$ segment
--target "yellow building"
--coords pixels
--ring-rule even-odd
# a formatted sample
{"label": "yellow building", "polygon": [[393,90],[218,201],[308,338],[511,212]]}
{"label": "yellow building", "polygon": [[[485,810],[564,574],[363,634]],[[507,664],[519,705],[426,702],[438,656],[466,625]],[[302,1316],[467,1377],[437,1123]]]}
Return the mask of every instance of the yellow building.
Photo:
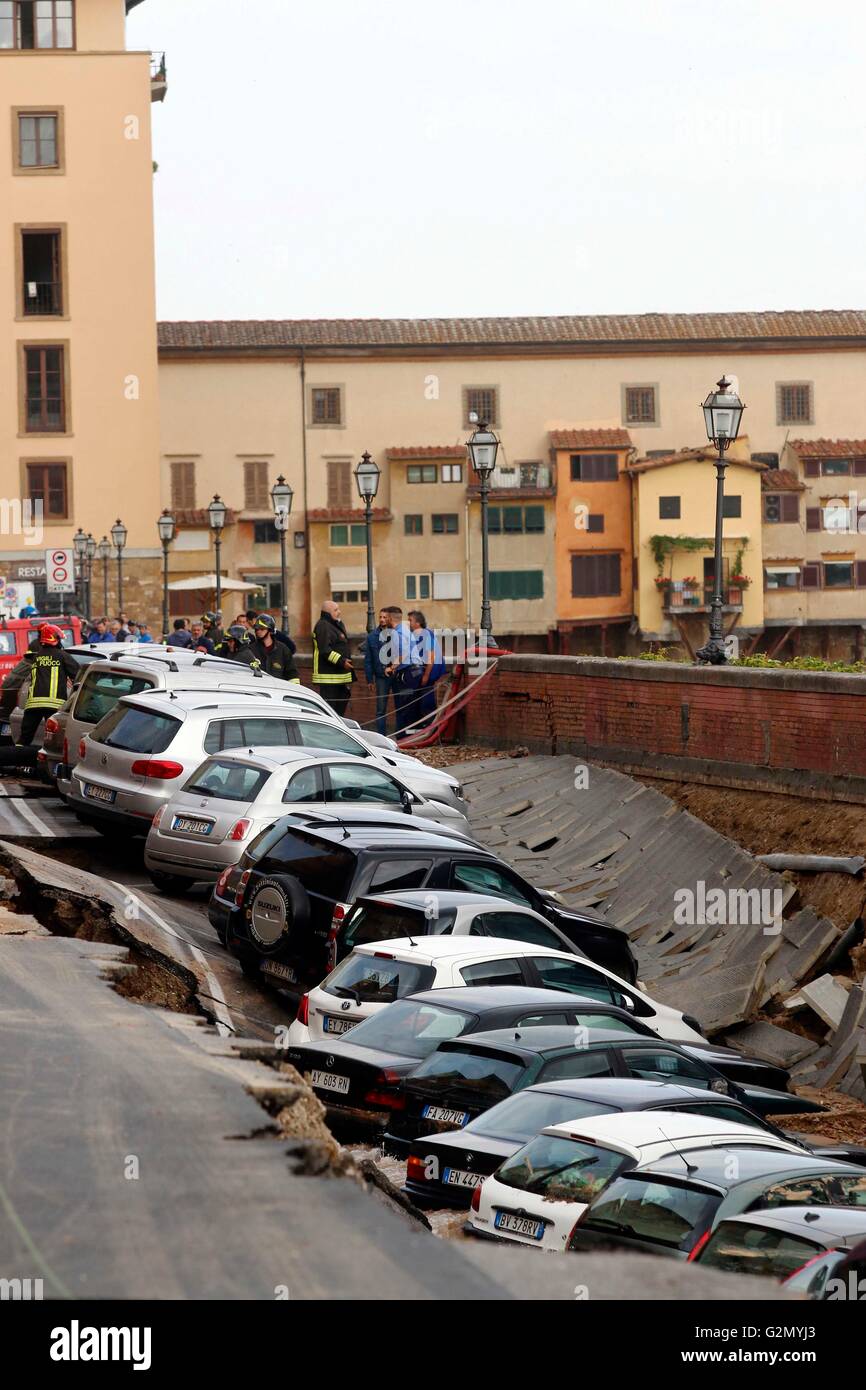
{"label": "yellow building", "polygon": [[[632,505],[636,562],[634,611],[642,640],[681,642],[691,657],[706,637],[710,602],[714,588],[715,476],[715,450],[693,449],[658,458],[640,458],[626,467],[633,484]],[[761,476],[765,465],[752,460],[748,438],[740,437],[727,452],[723,530],[723,612],[725,629],[756,640],[763,629],[763,564]]]}
{"label": "yellow building", "polygon": [[[78,527],[100,539],[120,516],[128,526],[125,605],[144,604],[151,615],[159,613],[159,553],[155,523],[161,507],[152,199],[151,108],[151,54],[125,50],[125,12],[138,0],[44,0],[38,3],[0,4],[0,118],[7,128],[0,145],[0,419],[0,491],[7,507],[0,539],[0,574],[10,582],[42,559],[45,547],[70,545]],[[26,536],[15,524],[15,506],[38,522]]]}

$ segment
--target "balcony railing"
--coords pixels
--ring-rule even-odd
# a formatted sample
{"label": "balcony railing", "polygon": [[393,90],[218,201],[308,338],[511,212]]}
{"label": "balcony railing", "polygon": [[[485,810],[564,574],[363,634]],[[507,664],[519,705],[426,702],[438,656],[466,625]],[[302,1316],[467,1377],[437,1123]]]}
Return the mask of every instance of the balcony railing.
{"label": "balcony railing", "polygon": [[509,467],[501,467],[494,469],[491,478],[491,489],[519,488],[523,490],[535,488],[541,490],[551,488],[553,484],[553,471],[551,466],[546,464],[526,464]]}
{"label": "balcony railing", "polygon": [[153,52],[151,56],[151,102],[164,101],[167,91],[167,76],[166,57],[164,52]]}
{"label": "balcony railing", "polygon": [[52,315],[60,315],[62,311],[61,282],[50,282],[30,281],[25,279],[23,310],[25,316]]}
{"label": "balcony railing", "polygon": [[[662,604],[665,612],[705,612],[710,608],[713,597],[713,586],[689,586],[675,582],[665,586],[662,590]],[[730,582],[722,591],[723,607],[733,609],[742,608],[745,589]]]}

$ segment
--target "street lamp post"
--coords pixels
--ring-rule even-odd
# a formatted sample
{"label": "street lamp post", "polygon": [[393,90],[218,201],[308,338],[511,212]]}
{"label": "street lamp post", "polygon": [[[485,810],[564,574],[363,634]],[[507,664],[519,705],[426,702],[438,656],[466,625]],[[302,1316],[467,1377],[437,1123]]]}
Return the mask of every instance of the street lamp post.
{"label": "street lamp post", "polygon": [[723,603],[723,585],[722,570],[725,456],[727,450],[738,435],[743,412],[745,407],[725,375],[717,382],[717,389],[709,393],[702,405],[708,438],[717,449],[716,474],[716,506],[714,552],[714,588],[711,606],[709,637],[707,643],[696,652],[698,663],[724,665],[727,659],[724,642],[722,615]]}
{"label": "street lamp post", "polygon": [[282,609],[282,629],[287,635],[289,620],[288,595],[287,534],[293,498],[293,489],[286,481],[283,475],[279,476],[270,493],[273,508],[274,524],[279,536],[280,549]]}
{"label": "street lamp post", "polygon": [[214,534],[215,568],[216,585],[215,590],[215,609],[218,615],[221,610],[221,595],[222,591],[221,576],[221,534],[226,522],[227,507],[218,494],[214,497],[208,508],[210,526]]}
{"label": "street lamp post", "polygon": [[366,450],[354,471],[358,491],[365,508],[367,581],[367,612],[366,629],[368,633],[374,631],[376,627],[374,604],[374,579],[372,541],[372,505],[378,490],[381,470]]}
{"label": "street lamp post", "polygon": [[118,613],[123,612],[123,578],[122,563],[123,551],[126,545],[128,534],[127,529],[119,518],[111,529],[111,536],[116,551],[117,559],[118,585],[118,602],[117,609]]}
{"label": "street lamp post", "polygon": [[88,621],[92,619],[93,602],[92,593],[93,566],[97,548],[97,544],[92,533],[88,533],[86,539],[86,559],[87,563],[86,574],[86,614]]}
{"label": "street lamp post", "polygon": [[175,537],[176,531],[175,518],[168,509],[164,509],[158,521],[158,532],[163,550],[163,642],[168,640],[170,619],[169,612],[169,548]]}
{"label": "street lamp post", "polygon": [[87,551],[87,537],[80,526],[73,538],[73,548],[77,569],[80,576],[81,590],[81,606],[85,616],[89,616],[88,610],[87,581],[85,562]]}
{"label": "street lamp post", "polygon": [[107,616],[108,610],[109,568],[109,564],[111,556],[111,545],[107,536],[103,536],[97,547],[97,554],[102,563],[103,570],[104,612],[104,616]]}
{"label": "street lamp post", "polygon": [[467,445],[472,465],[479,478],[480,483],[482,550],[482,593],[481,626],[482,641],[486,647],[495,645],[492,630],[492,619],[490,601],[488,500],[491,475],[494,470],[500,441],[485,421],[478,421]]}

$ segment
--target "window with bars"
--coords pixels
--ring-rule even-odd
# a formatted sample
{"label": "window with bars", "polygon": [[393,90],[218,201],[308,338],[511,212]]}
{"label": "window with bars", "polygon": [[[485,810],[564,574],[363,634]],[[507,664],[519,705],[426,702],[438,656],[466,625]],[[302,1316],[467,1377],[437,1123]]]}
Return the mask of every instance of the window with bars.
{"label": "window with bars", "polygon": [[342,397],[342,388],[338,386],[312,386],[310,390],[310,416],[312,424],[318,426],[340,426],[343,422]]}
{"label": "window with bars", "polygon": [[36,462],[26,464],[26,484],[28,497],[32,505],[41,504],[42,514],[45,520],[66,520],[69,516],[68,493],[68,465],[64,462]]}
{"label": "window with bars", "polygon": [[244,505],[246,510],[257,511],[270,510],[271,506],[269,487],[269,466],[267,461],[249,460],[244,462]]}
{"label": "window with bars", "polygon": [[490,574],[490,600],[532,600],[544,598],[544,576],[542,570],[500,571],[493,570]]}
{"label": "window with bars", "polygon": [[59,229],[22,229],[20,247],[19,312],[26,316],[61,316],[64,312],[62,265],[63,231]]}
{"label": "window with bars", "polygon": [[777,383],[776,389],[777,405],[777,424],[806,424],[813,423],[813,392],[811,383],[795,382],[793,383]]}
{"label": "window with bars", "polygon": [[795,523],[799,522],[800,516],[800,504],[799,495],[794,493],[765,493],[763,497],[763,521],[768,524]]}
{"label": "window with bars", "polygon": [[581,454],[570,456],[570,475],[572,481],[591,482],[601,482],[616,481],[618,477],[618,460],[616,454]]}
{"label": "window with bars", "polygon": [[353,499],[352,494],[352,466],[350,460],[329,460],[327,464],[327,505],[329,509],[351,507]]}
{"label": "window with bars", "polygon": [[474,386],[463,388],[463,428],[472,428],[477,424],[485,423],[490,426],[499,426],[499,397],[498,388],[494,386]]}
{"label": "window with bars", "polygon": [[60,164],[59,114],[55,112],[19,112],[17,118],[17,165],[19,169],[58,169]]}
{"label": "window with bars", "polygon": [[623,418],[625,424],[644,425],[658,423],[657,387],[651,383],[642,385],[624,385],[623,390]]}
{"label": "window with bars", "polygon": [[171,462],[171,500],[172,508],[176,510],[191,510],[195,508],[196,502],[195,473],[195,460],[177,460]]}
{"label": "window with bars", "polygon": [[572,597],[581,597],[618,596],[621,592],[621,556],[616,553],[608,554],[594,554],[572,555],[571,559]]}
{"label": "window with bars", "polygon": [[39,346],[27,344],[23,350],[24,361],[25,393],[24,419],[25,431],[29,433],[65,433],[67,412],[65,374],[66,365],[65,350],[61,345]]}
{"label": "window with bars", "polygon": [[433,514],[432,519],[432,530],[433,534],[457,534],[459,529],[459,523],[458,514]]}
{"label": "window with bars", "polygon": [[75,40],[74,25],[74,0],[0,0],[0,50],[73,49]]}

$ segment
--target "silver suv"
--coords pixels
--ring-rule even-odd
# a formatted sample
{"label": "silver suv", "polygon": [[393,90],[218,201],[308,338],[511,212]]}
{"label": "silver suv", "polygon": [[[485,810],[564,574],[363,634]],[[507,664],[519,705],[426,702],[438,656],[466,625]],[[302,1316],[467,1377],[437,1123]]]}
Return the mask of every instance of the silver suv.
{"label": "silver suv", "polygon": [[297,707],[291,697],[254,699],[247,694],[229,692],[160,692],[149,690],[122,697],[95,728],[81,740],[78,763],[72,771],[69,800],[78,817],[103,829],[121,828],[145,835],[156,811],[172,799],[183,782],[208,755],[258,747],[297,747],[355,756],[396,775],[413,792],[436,801],[462,817],[466,807],[454,778],[409,756],[373,749],[340,722]]}
{"label": "silver suv", "polygon": [[[154,817],[145,845],[145,864],[156,887],[167,892],[178,892],[198,881],[214,882],[224,870],[237,863],[252,840],[284,815],[314,811],[332,812],[337,817],[372,808],[422,817],[421,826],[435,831],[440,824],[467,837],[470,832],[467,818],[457,810],[410,790],[405,781],[366,758],[337,754],[308,746],[270,746],[219,753],[205,760]],[[309,719],[309,726],[323,723]]]}

